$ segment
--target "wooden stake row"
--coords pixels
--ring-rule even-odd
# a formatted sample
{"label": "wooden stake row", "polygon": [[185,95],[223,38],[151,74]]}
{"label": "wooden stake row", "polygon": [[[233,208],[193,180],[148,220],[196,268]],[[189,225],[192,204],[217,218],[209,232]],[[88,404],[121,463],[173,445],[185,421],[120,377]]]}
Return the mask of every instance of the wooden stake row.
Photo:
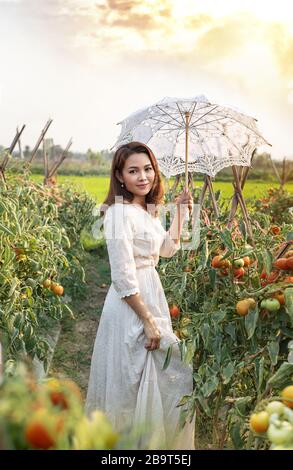
{"label": "wooden stake row", "polygon": [[[53,121],[50,117],[46,123],[40,134],[34,147],[32,151],[31,156],[28,162],[26,162],[25,171],[29,171],[28,170],[43,141],[43,156],[44,162],[45,184],[53,177],[57,170],[68,155],[68,151],[72,144],[72,137],[69,141],[66,147],[63,151],[61,156],[58,162],[54,164],[52,168],[49,171],[49,166],[48,157],[45,145],[45,137],[47,132]],[[7,166],[9,160],[17,144],[18,144],[19,148],[20,155],[22,155],[22,150],[20,138],[25,128],[24,124],[20,130],[20,132],[17,127],[16,133],[10,146],[5,152],[4,158],[0,166],[0,179],[5,186],[6,186],[5,170]]]}

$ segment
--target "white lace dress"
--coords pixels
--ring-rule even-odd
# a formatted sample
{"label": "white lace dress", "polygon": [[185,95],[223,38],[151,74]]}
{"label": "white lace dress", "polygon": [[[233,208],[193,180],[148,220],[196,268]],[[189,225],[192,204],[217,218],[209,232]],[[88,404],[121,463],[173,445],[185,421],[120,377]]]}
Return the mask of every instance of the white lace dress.
{"label": "white lace dress", "polygon": [[[117,431],[129,428],[139,429],[143,428],[152,430],[148,437],[141,437],[137,444],[137,448],[159,449],[194,449],[194,421],[185,425],[183,429],[179,429],[180,408],[176,407],[183,395],[190,395],[192,391],[192,369],[181,362],[177,336],[173,332],[168,306],[156,266],[160,257],[172,257],[180,247],[180,243],[175,244],[163,227],[159,217],[154,217],[138,205],[117,203],[108,208],[104,221],[104,228],[111,270],[112,283],[106,296],[93,351],[86,405],[87,414],[96,408],[105,412]],[[135,293],[140,293],[144,302],[155,318],[161,333],[160,349],[152,351],[145,349],[146,338],[143,329],[143,323],[123,298]],[[174,345],[170,363],[166,369],[162,370],[168,347],[172,342]]]}

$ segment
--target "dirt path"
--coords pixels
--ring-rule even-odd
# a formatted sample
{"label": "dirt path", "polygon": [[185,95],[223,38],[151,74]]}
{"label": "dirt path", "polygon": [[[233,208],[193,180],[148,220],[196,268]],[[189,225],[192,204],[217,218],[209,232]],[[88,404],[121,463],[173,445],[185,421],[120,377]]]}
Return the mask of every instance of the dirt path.
{"label": "dirt path", "polygon": [[70,306],[76,319],[74,320],[67,318],[62,321],[62,330],[54,354],[48,374],[61,378],[68,377],[75,381],[80,387],[85,398],[87,388],[91,358],[95,338],[98,326],[99,319],[110,283],[110,274],[109,265],[104,251],[99,252],[93,251],[86,254],[83,265],[85,272],[86,284],[84,290],[84,294],[79,298],[74,299]]}

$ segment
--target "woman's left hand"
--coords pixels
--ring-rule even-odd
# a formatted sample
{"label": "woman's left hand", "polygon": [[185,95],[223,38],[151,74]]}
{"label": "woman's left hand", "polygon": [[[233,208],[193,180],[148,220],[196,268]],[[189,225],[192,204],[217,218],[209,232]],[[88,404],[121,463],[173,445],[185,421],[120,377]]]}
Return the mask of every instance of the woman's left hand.
{"label": "woman's left hand", "polygon": [[184,188],[184,189],[175,199],[176,205],[180,207],[180,205],[188,205],[189,211],[191,212],[193,208],[193,200],[192,195],[189,191]]}

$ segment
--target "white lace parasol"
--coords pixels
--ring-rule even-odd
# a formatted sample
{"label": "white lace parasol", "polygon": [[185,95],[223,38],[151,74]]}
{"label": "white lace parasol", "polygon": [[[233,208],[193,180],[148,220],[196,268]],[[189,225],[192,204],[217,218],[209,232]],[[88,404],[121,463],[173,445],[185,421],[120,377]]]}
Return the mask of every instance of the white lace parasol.
{"label": "white lace parasol", "polygon": [[210,103],[205,96],[201,95],[192,98],[180,99],[167,97],[151,106],[137,111],[119,123],[122,127],[119,138],[112,148],[116,148],[132,141],[137,141],[147,144],[155,154],[162,172],[167,177],[183,173],[184,171],[199,172],[213,177],[222,169],[231,165],[250,166],[251,156],[255,148],[268,143],[258,131],[255,118],[245,115],[234,108]]}

